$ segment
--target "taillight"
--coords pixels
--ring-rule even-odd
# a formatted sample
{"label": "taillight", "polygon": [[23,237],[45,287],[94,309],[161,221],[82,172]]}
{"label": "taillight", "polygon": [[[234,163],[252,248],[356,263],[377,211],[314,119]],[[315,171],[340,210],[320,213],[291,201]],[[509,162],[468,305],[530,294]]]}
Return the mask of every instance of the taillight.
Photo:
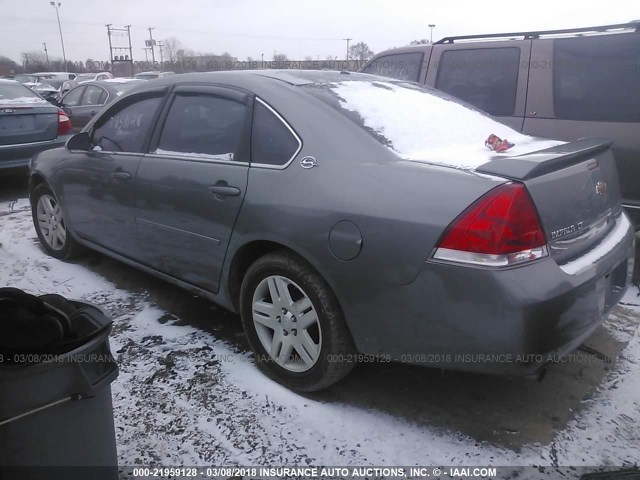
{"label": "taillight", "polygon": [[58,136],[67,134],[72,131],[72,125],[69,117],[60,109],[58,112],[58,123],[57,134]]}
{"label": "taillight", "polygon": [[446,230],[433,256],[436,259],[462,263],[490,266],[508,266],[537,259],[548,255],[546,240],[537,211],[525,186],[521,183],[511,182],[495,188],[476,201],[454,220]]}

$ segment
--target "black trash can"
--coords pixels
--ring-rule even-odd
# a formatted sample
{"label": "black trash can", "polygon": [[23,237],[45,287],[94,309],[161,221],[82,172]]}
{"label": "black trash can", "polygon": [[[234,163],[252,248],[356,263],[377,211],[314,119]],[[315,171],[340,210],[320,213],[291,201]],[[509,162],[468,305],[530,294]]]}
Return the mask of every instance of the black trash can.
{"label": "black trash can", "polygon": [[40,354],[15,358],[13,362],[0,361],[0,478],[17,480],[53,478],[77,479],[96,478],[114,480],[118,478],[116,449],[111,392],[111,383],[118,377],[118,368],[110,351],[109,338],[112,321],[100,308],[82,302],[70,301],[75,307],[84,309],[82,324],[87,342],[67,352],[54,355]]}

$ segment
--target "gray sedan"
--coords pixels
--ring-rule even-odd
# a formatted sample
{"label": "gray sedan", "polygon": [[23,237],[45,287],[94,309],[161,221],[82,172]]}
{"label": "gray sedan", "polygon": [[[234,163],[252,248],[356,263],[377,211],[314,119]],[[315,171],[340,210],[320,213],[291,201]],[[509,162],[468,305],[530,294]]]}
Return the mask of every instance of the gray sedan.
{"label": "gray sedan", "polygon": [[35,228],[45,251],[57,258],[70,258],[86,246],[164,279],[239,313],[258,366],[269,376],[300,392],[322,389],[343,378],[358,361],[391,361],[498,374],[538,374],[546,364],[581,345],[624,294],[633,269],[634,233],[621,207],[618,178],[608,140],[587,139],[568,144],[524,136],[446,95],[414,84],[364,74],[265,70],[182,75],[151,81],[133,88],[99,114],[63,148],[41,153],[31,163],[30,192]]}
{"label": "gray sedan", "polygon": [[18,169],[26,170],[32,155],[44,150],[62,146],[70,136],[72,127],[69,118],[57,107],[52,105],[30,89],[17,81],[0,79],[0,172],[9,172]]}

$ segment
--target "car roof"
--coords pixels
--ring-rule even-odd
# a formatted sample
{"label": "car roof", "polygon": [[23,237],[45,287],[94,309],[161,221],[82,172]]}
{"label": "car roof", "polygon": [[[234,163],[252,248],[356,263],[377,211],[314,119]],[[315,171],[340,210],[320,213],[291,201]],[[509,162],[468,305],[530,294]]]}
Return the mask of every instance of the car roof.
{"label": "car roof", "polygon": [[0,78],[0,83],[11,84],[18,84],[23,85],[19,82],[11,79],[4,79]]}

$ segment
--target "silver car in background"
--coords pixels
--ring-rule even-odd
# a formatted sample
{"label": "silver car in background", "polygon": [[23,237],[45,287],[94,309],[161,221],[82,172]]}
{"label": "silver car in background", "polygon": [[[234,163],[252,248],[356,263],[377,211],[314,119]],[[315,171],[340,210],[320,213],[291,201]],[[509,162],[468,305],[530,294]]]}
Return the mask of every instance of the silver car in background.
{"label": "silver car in background", "polygon": [[[30,194],[35,229],[44,249],[55,258],[70,258],[86,246],[187,289],[239,313],[258,366],[269,376],[297,391],[322,390],[345,376],[358,361],[377,359],[496,374],[537,374],[549,362],[579,346],[598,326],[627,289],[633,268],[634,232],[621,206],[619,180],[608,140],[586,139],[571,143],[542,140],[519,133],[447,95],[416,84],[369,75],[316,71],[258,71],[184,74],[143,83],[119,97],[62,148],[41,153],[31,161]],[[514,145],[501,154],[484,146],[490,134]]]}
{"label": "silver car in background", "polygon": [[71,123],[68,117],[56,106],[49,103],[39,95],[27,87],[16,81],[0,79],[0,174],[26,168],[33,155],[44,150],[62,146],[71,135]]}

